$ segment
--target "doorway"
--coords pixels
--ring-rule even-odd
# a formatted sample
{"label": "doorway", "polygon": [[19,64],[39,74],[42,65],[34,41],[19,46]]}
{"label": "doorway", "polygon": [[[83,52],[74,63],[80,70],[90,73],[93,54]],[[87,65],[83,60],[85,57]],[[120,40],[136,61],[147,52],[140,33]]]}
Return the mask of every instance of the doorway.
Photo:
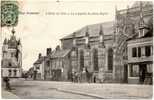
{"label": "doorway", "polygon": [[145,79],[147,70],[146,65],[147,64],[140,64],[139,71],[139,75],[140,83],[143,84]]}
{"label": "doorway", "polygon": [[127,83],[128,81],[128,68],[127,64],[124,64],[124,83]]}

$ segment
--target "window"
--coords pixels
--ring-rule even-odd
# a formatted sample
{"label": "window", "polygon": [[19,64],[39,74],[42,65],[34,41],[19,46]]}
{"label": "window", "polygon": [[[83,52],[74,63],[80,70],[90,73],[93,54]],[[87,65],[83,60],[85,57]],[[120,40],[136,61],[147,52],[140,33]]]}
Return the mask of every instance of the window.
{"label": "window", "polygon": [[9,67],[13,66],[12,65],[10,61],[9,63]]}
{"label": "window", "polygon": [[153,68],[152,64],[147,64],[147,71],[148,73],[152,73],[153,69]]}
{"label": "window", "polygon": [[14,57],[14,55],[15,54],[11,53],[11,57]]}
{"label": "window", "polygon": [[149,46],[145,46],[145,54],[146,56],[150,56],[151,52],[151,47]]}
{"label": "window", "polygon": [[8,71],[8,74],[9,72],[8,76],[11,76],[12,72],[10,68]]}
{"label": "window", "polygon": [[141,57],[141,47],[138,47],[138,57]]}
{"label": "window", "polygon": [[132,57],[137,57],[137,48],[132,48]]}
{"label": "window", "polygon": [[84,53],[82,49],[80,52],[80,70],[82,71],[84,67]]}
{"label": "window", "polygon": [[94,67],[94,71],[98,71],[99,70],[98,65],[98,50],[96,49],[94,49],[93,54],[93,61]]}
{"label": "window", "polygon": [[139,75],[139,66],[137,65],[131,65],[130,69],[130,73],[131,77],[138,77]]}
{"label": "window", "polygon": [[14,78],[17,74],[17,70],[15,68],[14,73]]}
{"label": "window", "polygon": [[50,61],[48,61],[46,62],[47,66],[50,66]]}
{"label": "window", "polygon": [[108,51],[108,70],[113,70],[113,51],[111,47]]}
{"label": "window", "polygon": [[139,37],[143,37],[144,35],[144,30],[142,29],[140,30],[139,31]]}
{"label": "window", "polygon": [[39,70],[41,68],[39,66],[35,68]]}

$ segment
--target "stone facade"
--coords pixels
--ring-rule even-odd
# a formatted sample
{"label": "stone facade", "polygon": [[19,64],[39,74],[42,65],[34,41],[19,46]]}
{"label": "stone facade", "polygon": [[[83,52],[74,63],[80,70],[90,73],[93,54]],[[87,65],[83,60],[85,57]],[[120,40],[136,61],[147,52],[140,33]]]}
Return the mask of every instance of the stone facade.
{"label": "stone facade", "polygon": [[[72,51],[71,54],[71,68],[73,72],[82,73],[84,70],[85,69],[90,73],[92,74],[90,78],[92,82],[93,80],[94,82],[94,78],[96,78],[96,81],[107,81],[105,82],[112,81],[113,61],[113,52],[114,32],[113,28],[114,22],[105,22],[107,23],[96,24],[87,26],[75,32],[71,35],[65,37],[61,39],[62,43],[62,47],[65,51],[65,49],[69,49]],[[81,79],[82,81],[86,81],[88,79],[82,79],[82,76]],[[67,46],[65,46],[65,44],[67,41]],[[105,74],[101,74],[102,72],[102,70]],[[103,80],[101,78],[103,77]],[[102,76],[100,75],[104,75]],[[69,41],[71,42],[68,42]]]}
{"label": "stone facade", "polygon": [[51,67],[52,65],[51,70],[51,80],[60,81],[68,81],[69,79],[70,65],[70,51],[69,49],[61,50],[60,48],[58,49],[57,49],[51,53],[50,57],[51,59]]}
{"label": "stone facade", "polygon": [[127,40],[130,39],[134,39],[138,34],[139,28],[139,24],[143,21],[140,17],[140,15],[148,26],[148,28],[151,27],[150,21],[153,17],[153,6],[151,2],[140,2],[136,2],[131,8],[127,7],[127,9],[119,10],[115,9],[116,16],[115,17],[115,22],[107,22],[98,24],[90,25],[87,26],[61,39],[62,45],[62,49],[69,49],[72,51],[71,54],[71,67],[72,71],[74,71],[80,73],[85,69],[90,73],[92,73],[91,79],[94,80],[94,76],[98,81],[109,82],[128,82],[128,57],[129,55],[127,45]]}
{"label": "stone facade", "polygon": [[127,41],[128,39],[132,39],[138,35],[138,33],[140,25],[141,23],[142,25],[143,21],[147,24],[149,28],[154,25],[149,23],[153,18],[153,7],[152,2],[136,2],[133,7],[129,8],[128,6],[127,9],[121,10],[116,10],[116,17],[115,22],[116,32],[115,30],[116,37],[116,41],[114,45],[114,70],[113,68],[114,72],[113,77],[115,81],[121,82],[123,81],[127,82],[128,73],[127,72],[127,64],[128,56],[129,56],[127,52],[128,52],[127,45]]}
{"label": "stone facade", "polygon": [[1,68],[2,77],[21,77],[22,73],[22,48],[21,44],[20,39],[18,40],[16,39],[14,28],[12,31],[12,37],[11,35],[10,39],[5,39],[3,43],[2,50],[2,62],[1,60],[2,70]]}
{"label": "stone facade", "polygon": [[[145,34],[151,37],[149,38],[146,36],[141,39],[135,38],[144,34],[138,31],[144,28],[139,27],[142,25],[146,25],[146,29],[143,29],[144,33],[148,33],[153,34],[153,25],[152,21],[153,17],[153,6],[151,2],[136,2],[131,8],[127,7],[127,9],[119,10],[115,9],[115,21],[106,22],[92,25],[88,25],[66,36],[61,39],[61,49],[58,45],[56,48],[50,55],[48,60],[50,61],[50,69],[46,69],[50,73],[49,75],[51,80],[61,80],[65,81],[71,79],[72,81],[73,74],[77,76],[77,80],[81,82],[120,82],[131,83],[130,68],[129,66],[133,66],[134,63],[141,63],[140,59],[132,60],[135,58],[131,58],[131,51],[133,43],[137,44],[137,47],[144,43],[146,47],[146,42],[149,42],[152,49],[152,36],[153,35]],[[148,63],[147,66],[152,66],[152,56],[144,59],[147,60],[143,63]],[[48,68],[45,65],[44,68]],[[140,51],[143,52],[144,49]]]}

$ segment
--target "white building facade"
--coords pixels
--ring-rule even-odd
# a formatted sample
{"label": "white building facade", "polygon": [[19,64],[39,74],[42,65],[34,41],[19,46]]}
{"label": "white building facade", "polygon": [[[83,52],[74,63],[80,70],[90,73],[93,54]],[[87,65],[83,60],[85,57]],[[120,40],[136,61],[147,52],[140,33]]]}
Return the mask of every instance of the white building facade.
{"label": "white building facade", "polygon": [[19,40],[16,39],[15,32],[16,31],[12,30],[12,34],[10,38],[11,39],[6,39],[6,37],[3,43],[2,50],[2,54],[1,67],[2,65],[1,69],[2,67],[1,71],[2,77],[16,77],[14,78],[21,77],[22,75],[22,46],[19,38]]}

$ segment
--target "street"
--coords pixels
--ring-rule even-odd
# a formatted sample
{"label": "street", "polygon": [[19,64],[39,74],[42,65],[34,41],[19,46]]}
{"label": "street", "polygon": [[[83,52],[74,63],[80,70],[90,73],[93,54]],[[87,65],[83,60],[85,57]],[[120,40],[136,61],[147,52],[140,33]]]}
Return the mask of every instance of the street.
{"label": "street", "polygon": [[138,99],[141,98],[145,99],[149,98],[152,98],[152,85],[142,85],[124,84],[117,84],[113,83],[108,84],[88,83],[80,83],[64,82],[46,81],[36,81],[20,79],[18,80],[11,81],[11,87],[15,89],[11,91],[11,92],[17,96],[22,99],[46,99],[50,98],[59,99],[95,99],[114,98],[127,98],[125,99],[132,98]]}

